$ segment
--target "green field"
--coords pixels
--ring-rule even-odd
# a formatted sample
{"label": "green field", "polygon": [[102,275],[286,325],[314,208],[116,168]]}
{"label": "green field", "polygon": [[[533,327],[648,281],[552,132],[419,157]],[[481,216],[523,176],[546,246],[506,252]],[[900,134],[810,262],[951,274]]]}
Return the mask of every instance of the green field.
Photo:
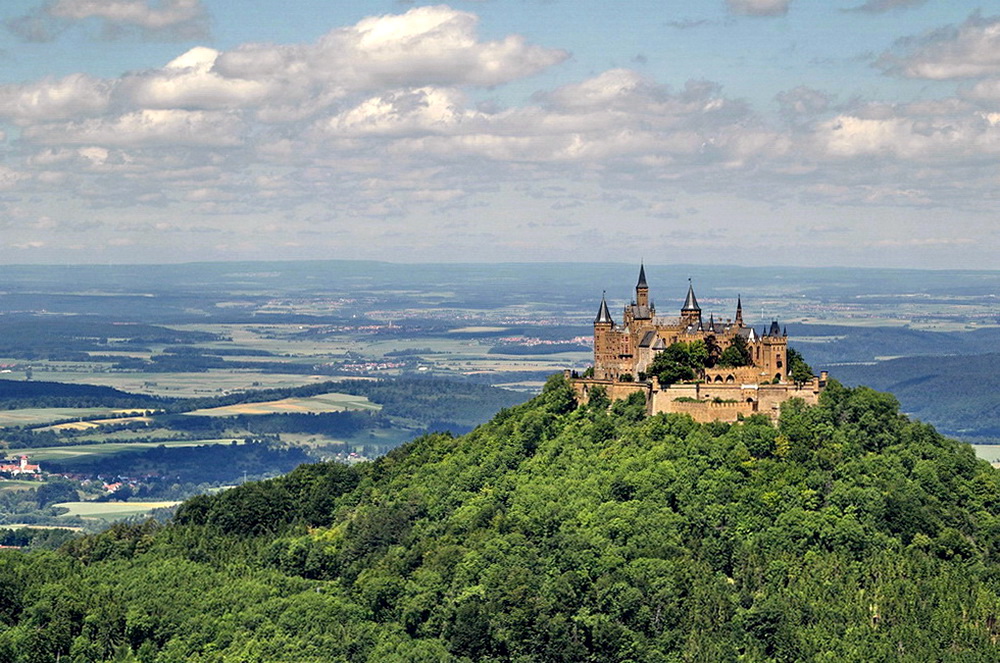
{"label": "green field", "polygon": [[15,426],[30,426],[69,419],[95,416],[114,413],[116,410],[109,408],[27,408],[11,410],[0,410],[0,427]]}
{"label": "green field", "polygon": [[41,481],[8,480],[0,480],[0,493],[4,492],[28,490],[42,486],[45,482]]}
{"label": "green field", "polygon": [[[235,391],[305,386],[328,380],[328,376],[294,374],[243,372],[215,369],[203,372],[183,373],[155,373],[94,370],[96,365],[83,363],[71,366],[63,362],[38,362],[33,364],[35,379],[76,384],[89,384],[111,387],[132,393],[179,398],[188,398],[223,395]],[[96,410],[95,415],[110,410]],[[44,418],[40,423],[53,420]],[[16,423],[0,425],[18,425]]]}
{"label": "green field", "polygon": [[70,517],[77,516],[87,519],[110,521],[120,520],[132,516],[146,514],[155,509],[175,506],[181,502],[175,501],[161,501],[157,502],[68,502],[58,503],[53,506],[66,508],[70,511],[63,516]]}
{"label": "green field", "polygon": [[80,460],[90,457],[143,451],[157,446],[174,447],[189,447],[207,445],[230,444],[234,441],[231,437],[222,439],[184,440],[161,442],[131,443],[112,443],[46,447],[8,450],[8,454],[24,454],[29,456],[31,462],[60,461],[60,462]]}

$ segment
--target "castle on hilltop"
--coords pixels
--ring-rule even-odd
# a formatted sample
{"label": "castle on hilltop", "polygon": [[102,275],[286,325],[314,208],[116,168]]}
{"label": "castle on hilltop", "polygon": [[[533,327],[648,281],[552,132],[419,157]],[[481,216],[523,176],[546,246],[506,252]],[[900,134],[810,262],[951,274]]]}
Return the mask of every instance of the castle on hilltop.
{"label": "castle on hilltop", "polygon": [[[713,313],[705,322],[691,283],[678,317],[659,316],[650,297],[644,268],[641,264],[634,300],[624,307],[622,323],[616,325],[603,295],[594,324],[594,367],[582,377],[571,375],[574,388],[582,402],[586,402],[592,389],[601,388],[613,400],[623,399],[636,392],[644,393],[649,413],[671,412],[686,413],[699,421],[725,420],[730,422],[759,412],[777,420],[782,402],[798,397],[814,405],[826,383],[826,373],[806,379],[790,380],[786,331],[774,320],[758,332],[744,323],[741,297],[737,298],[735,318],[716,321]],[[691,344],[696,342],[707,352],[708,360],[689,378],[663,386],[654,374],[656,356],[678,343]],[[730,347],[739,350],[740,361],[719,361]]]}

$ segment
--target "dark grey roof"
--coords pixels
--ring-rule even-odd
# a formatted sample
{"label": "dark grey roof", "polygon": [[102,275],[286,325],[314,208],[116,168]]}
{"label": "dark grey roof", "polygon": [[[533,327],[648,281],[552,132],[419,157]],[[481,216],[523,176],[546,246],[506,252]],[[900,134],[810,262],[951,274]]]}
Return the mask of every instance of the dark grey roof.
{"label": "dark grey roof", "polygon": [[652,319],[653,316],[651,307],[640,305],[632,303],[630,307],[633,318],[640,320],[645,320]]}
{"label": "dark grey roof", "polygon": [[777,321],[775,319],[771,324],[769,334],[771,336],[777,337],[782,335],[781,328]]}
{"label": "dark grey roof", "polygon": [[710,314],[710,320],[708,328],[708,332],[709,331],[715,334],[716,330],[714,319],[714,314]]}
{"label": "dark grey roof", "polygon": [[607,305],[605,297],[602,295],[601,303],[597,317],[595,319],[595,324],[600,323],[608,323],[612,324],[614,323]]}
{"label": "dark grey roof", "polygon": [[658,337],[652,347],[653,350],[663,350],[668,346],[662,337]]}
{"label": "dark grey roof", "polygon": [[682,311],[699,311],[701,310],[694,293],[693,289],[693,285],[689,283],[689,288],[685,302],[682,308]]}
{"label": "dark grey roof", "polygon": [[648,288],[648,287],[644,270],[644,266],[641,262],[639,276],[636,288]]}
{"label": "dark grey roof", "polygon": [[639,343],[639,347],[644,348],[652,346],[653,342],[656,337],[656,331],[647,331],[643,336]]}

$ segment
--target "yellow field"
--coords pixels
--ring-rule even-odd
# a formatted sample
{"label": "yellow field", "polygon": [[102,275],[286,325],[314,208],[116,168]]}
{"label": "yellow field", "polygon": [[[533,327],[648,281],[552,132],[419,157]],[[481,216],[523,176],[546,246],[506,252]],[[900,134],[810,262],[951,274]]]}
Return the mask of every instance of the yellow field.
{"label": "yellow field", "polygon": [[371,402],[366,397],[335,393],[331,393],[305,398],[291,398],[259,403],[248,403],[193,411],[187,414],[205,416],[228,416],[285,413],[312,413],[335,412],[348,410],[363,411],[377,411],[382,407]]}
{"label": "yellow field", "polygon": [[104,419],[88,421],[70,422],[55,425],[48,427],[42,430],[85,430],[97,428],[102,425],[133,422],[152,422],[152,418],[143,416],[131,417]]}

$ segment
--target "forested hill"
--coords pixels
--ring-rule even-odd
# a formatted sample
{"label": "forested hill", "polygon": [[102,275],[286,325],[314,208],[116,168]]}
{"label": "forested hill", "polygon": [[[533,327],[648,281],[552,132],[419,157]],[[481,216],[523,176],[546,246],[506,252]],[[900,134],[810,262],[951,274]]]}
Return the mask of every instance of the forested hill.
{"label": "forested hill", "polygon": [[642,402],[600,402],[577,408],[567,385],[554,377],[540,396],[460,438],[437,434],[421,438],[368,465],[306,465],[281,478],[185,502],[171,525],[119,526],[101,535],[75,540],[54,555],[0,554],[0,661],[377,661],[381,662],[548,661],[994,661],[1000,653],[1000,475],[968,448],[900,415],[894,398],[862,387],[850,391],[833,382],[816,408],[787,406],[777,427],[757,417],[737,425],[699,425],[678,414],[645,417]]}

